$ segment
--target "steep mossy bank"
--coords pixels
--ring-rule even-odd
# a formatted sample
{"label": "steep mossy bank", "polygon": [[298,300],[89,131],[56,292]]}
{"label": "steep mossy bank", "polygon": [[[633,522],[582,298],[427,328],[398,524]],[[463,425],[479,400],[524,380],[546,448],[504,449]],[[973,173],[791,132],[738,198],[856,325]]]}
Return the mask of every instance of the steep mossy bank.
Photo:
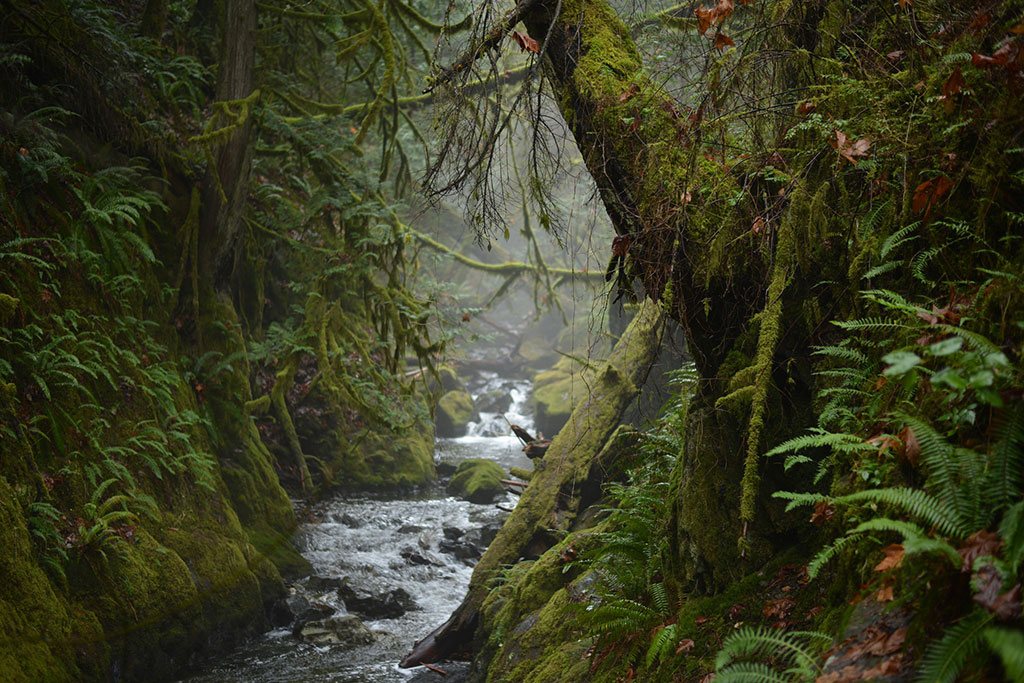
{"label": "steep mossy bank", "polygon": [[5,545],[0,592],[0,679],[7,681],[163,680],[267,627],[267,611],[284,593],[283,578],[309,570],[289,540],[297,522],[289,495],[309,500],[340,485],[353,488],[412,487],[434,478],[431,422],[423,383],[406,376],[406,356],[428,364],[444,345],[430,340],[430,307],[405,288],[403,246],[395,210],[361,171],[355,133],[317,119],[285,121],[288,104],[262,97],[256,77],[285,82],[292,62],[253,40],[278,44],[305,20],[268,19],[256,30],[256,3],[112,3],[14,0],[5,4],[0,79],[15,86],[0,90],[0,536]]}

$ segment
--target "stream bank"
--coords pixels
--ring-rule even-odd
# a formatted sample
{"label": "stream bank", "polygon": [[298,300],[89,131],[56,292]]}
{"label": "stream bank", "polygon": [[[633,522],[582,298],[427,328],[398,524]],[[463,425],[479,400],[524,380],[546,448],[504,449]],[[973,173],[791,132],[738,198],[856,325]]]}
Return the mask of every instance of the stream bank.
{"label": "stream bank", "polygon": [[[464,596],[474,566],[504,520],[516,501],[511,494],[484,505],[448,496],[445,478],[408,493],[337,495],[310,506],[293,542],[312,567],[313,575],[289,585],[289,596],[274,609],[275,628],[183,680],[190,683],[315,681],[357,683],[388,683],[407,681],[416,676],[439,678],[425,669],[401,670],[396,664],[417,639],[448,618]],[[527,405],[529,382],[507,380],[488,373],[471,390],[475,397],[503,386],[512,397],[512,405],[505,414],[482,412],[478,421],[470,423],[466,436],[437,439],[435,457],[440,473],[450,473],[462,461],[484,457],[499,464],[506,471],[511,467],[531,468],[518,440],[509,434],[505,418],[532,430]],[[369,632],[350,626],[348,615],[356,615]],[[462,665],[452,665],[450,681]],[[335,637],[346,642],[329,644]]]}

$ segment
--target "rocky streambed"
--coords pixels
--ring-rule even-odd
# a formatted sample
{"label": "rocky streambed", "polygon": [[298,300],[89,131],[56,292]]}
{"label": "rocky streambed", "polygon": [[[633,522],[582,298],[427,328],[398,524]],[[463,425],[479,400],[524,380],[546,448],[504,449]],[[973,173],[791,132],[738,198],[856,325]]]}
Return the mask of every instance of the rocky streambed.
{"label": "rocky streambed", "polygon": [[[515,500],[510,494],[485,503],[473,503],[447,494],[446,479],[463,460],[482,458],[492,460],[504,467],[530,467],[515,436],[509,436],[504,416],[483,411],[464,437],[437,440],[436,457],[442,477],[435,485],[407,495],[338,496],[315,505],[297,534],[296,545],[313,566],[314,574],[290,585],[288,597],[276,605],[271,616],[275,629],[184,679],[193,683],[254,683],[315,682],[388,683],[413,680],[459,680],[464,665],[447,665],[448,677],[424,669],[402,670],[396,664],[415,642],[447,619],[464,595],[475,562],[493,538]],[[479,396],[503,386],[512,395],[512,405],[503,415],[530,429],[531,422],[525,411],[528,383],[488,377],[472,390]]]}

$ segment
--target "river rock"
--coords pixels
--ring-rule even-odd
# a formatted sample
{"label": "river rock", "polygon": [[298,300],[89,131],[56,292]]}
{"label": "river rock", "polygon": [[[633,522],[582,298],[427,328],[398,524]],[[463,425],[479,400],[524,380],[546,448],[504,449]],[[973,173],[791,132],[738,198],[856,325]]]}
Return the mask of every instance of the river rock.
{"label": "river rock", "polygon": [[461,540],[480,549],[481,552],[487,548],[497,535],[502,526],[500,522],[493,522],[467,531]]}
{"label": "river rock", "polygon": [[400,556],[406,560],[409,564],[418,565],[425,565],[443,566],[443,563],[438,560],[425,551],[421,551],[410,546],[406,546],[400,552]]}
{"label": "river rock", "polygon": [[367,619],[387,619],[400,617],[408,611],[418,607],[408,592],[401,588],[396,588],[380,594],[370,594],[346,584],[339,588],[338,594],[344,601],[348,609]]}
{"label": "river rock", "polygon": [[513,402],[511,394],[507,388],[503,387],[502,388],[490,390],[483,393],[478,396],[475,402],[478,411],[491,413],[506,413],[511,406]]}
{"label": "river rock", "polygon": [[313,575],[306,580],[306,589],[311,592],[315,593],[319,593],[337,590],[343,583],[342,579],[337,577],[324,577]]}
{"label": "river rock", "polygon": [[297,635],[306,624],[331,617],[336,611],[333,607],[320,603],[312,603],[302,595],[292,595],[285,601],[293,616],[292,627],[293,634]]}
{"label": "river rock", "polygon": [[453,390],[446,393],[440,398],[437,404],[435,413],[436,423],[436,436],[441,437],[456,437],[465,435],[468,423],[478,417],[470,393],[464,390]]}
{"label": "river rock", "polygon": [[451,495],[465,499],[471,502],[484,504],[493,502],[497,498],[504,497],[505,493],[504,487],[501,482],[505,475],[504,470],[494,461],[486,459],[469,459],[461,462],[447,487],[447,492]]}
{"label": "river rock", "polygon": [[456,527],[443,527],[442,531],[445,538],[450,541],[458,540],[465,533],[464,530],[460,529]]}
{"label": "river rock", "polygon": [[452,555],[467,564],[473,565],[481,556],[482,552],[479,548],[472,544],[457,540],[444,539],[439,544],[439,551]]}
{"label": "river rock", "polygon": [[298,630],[298,635],[303,639],[315,645],[362,645],[371,643],[375,639],[372,633],[357,616],[349,614],[333,616],[323,619],[308,622]]}

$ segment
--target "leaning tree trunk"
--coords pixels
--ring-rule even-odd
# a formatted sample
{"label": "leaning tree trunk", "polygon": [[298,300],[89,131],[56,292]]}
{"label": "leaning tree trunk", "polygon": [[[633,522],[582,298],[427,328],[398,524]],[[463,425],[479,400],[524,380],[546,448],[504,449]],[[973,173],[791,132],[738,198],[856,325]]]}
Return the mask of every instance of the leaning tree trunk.
{"label": "leaning tree trunk", "polygon": [[419,643],[400,665],[409,667],[467,652],[471,647],[479,621],[480,611],[496,571],[525,557],[534,559],[556,543],[560,533],[566,532],[581,509],[600,495],[604,466],[601,454],[644,383],[658,352],[664,327],[663,308],[658,302],[646,301],[595,378],[588,397],[575,407],[568,422],[553,440],[513,511],[474,569],[466,598],[448,621]]}

